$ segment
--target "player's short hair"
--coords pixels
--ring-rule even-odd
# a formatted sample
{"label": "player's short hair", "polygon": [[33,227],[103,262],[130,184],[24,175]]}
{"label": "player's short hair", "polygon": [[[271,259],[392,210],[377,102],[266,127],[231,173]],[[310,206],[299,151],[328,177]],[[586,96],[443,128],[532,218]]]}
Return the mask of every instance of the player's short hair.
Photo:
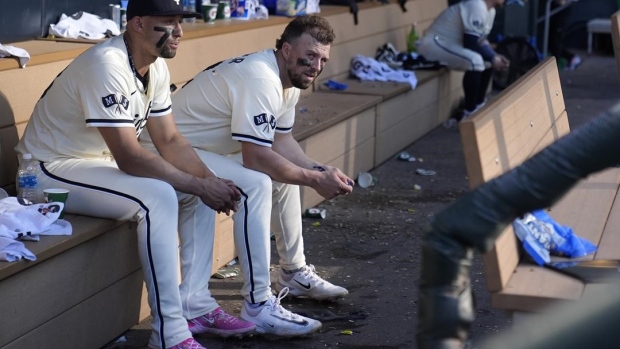
{"label": "player's short hair", "polygon": [[304,16],[299,16],[292,20],[286,27],[280,38],[276,40],[276,49],[281,49],[284,42],[292,43],[302,35],[306,33],[310,35],[321,44],[328,45],[334,41],[335,35],[331,26],[325,18],[315,15],[302,15]]}

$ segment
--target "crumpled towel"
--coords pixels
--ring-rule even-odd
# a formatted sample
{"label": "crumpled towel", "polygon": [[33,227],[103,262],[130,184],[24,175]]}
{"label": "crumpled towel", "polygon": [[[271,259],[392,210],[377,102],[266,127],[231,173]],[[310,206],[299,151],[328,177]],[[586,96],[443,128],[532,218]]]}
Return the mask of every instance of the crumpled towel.
{"label": "crumpled towel", "polygon": [[25,247],[24,243],[19,241],[4,237],[0,237],[0,260],[12,262],[22,259],[26,259],[32,261],[36,260],[36,256],[30,251]]}
{"label": "crumpled towel", "polygon": [[0,200],[0,237],[4,237],[14,239],[18,239],[25,236],[44,235],[71,235],[72,230],[71,224],[66,221],[57,219],[64,207],[63,203],[58,202],[34,204],[27,206],[21,205],[16,197],[9,197],[4,199]]}
{"label": "crumpled towel", "polygon": [[72,235],[72,227],[70,222],[58,218],[65,204],[56,202],[48,203],[35,204],[27,206],[21,205],[16,197],[7,197],[0,200],[0,261],[5,261],[12,262],[22,258],[33,261],[36,260],[36,256],[26,248],[23,242],[17,240],[39,241],[39,235]]}
{"label": "crumpled towel", "polygon": [[80,38],[94,40],[98,40],[107,37],[116,36],[120,34],[120,30],[115,22],[109,19],[105,19],[87,12],[81,11],[69,16],[62,14],[58,23],[56,24],[50,24],[49,34],[52,34],[56,36],[75,39]]}
{"label": "crumpled towel", "polygon": [[25,50],[17,47],[11,46],[0,45],[0,58],[9,57],[17,57],[21,68],[25,68],[30,59],[29,53]]}
{"label": "crumpled towel", "polygon": [[392,81],[396,82],[409,83],[414,90],[417,85],[417,79],[413,71],[395,70],[385,63],[377,61],[373,58],[357,54],[353,57],[351,61],[350,74],[362,80],[371,81]]}

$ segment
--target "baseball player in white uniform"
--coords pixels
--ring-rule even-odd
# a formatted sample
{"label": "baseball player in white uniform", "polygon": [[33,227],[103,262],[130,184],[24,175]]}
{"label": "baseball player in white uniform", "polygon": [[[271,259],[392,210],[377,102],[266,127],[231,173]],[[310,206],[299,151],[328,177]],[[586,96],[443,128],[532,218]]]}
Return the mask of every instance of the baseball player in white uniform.
{"label": "baseball player in white uniform", "polygon": [[505,0],[464,0],[447,8],[436,18],[418,44],[418,52],[426,58],[442,62],[452,69],[465,71],[463,82],[465,98],[465,109],[462,116],[466,118],[484,105],[487,91],[494,69],[503,70],[508,68],[509,62],[505,57],[495,52],[488,42],[487,37],[493,26],[496,12],[495,7],[502,6]]}
{"label": "baseball player in white uniform", "polygon": [[[235,210],[240,194],[232,181],[217,178],[204,164],[190,145],[177,131],[171,112],[169,73],[163,58],[174,58],[182,34],[181,17],[199,17],[197,13],[184,11],[177,0],[131,0],[128,5],[126,33],[91,48],[71,62],[67,68],[57,76],[38,101],[22,138],[16,148],[19,153],[29,153],[40,162],[41,174],[39,179],[41,188],[58,187],[71,190],[66,205],[66,212],[121,220],[132,219],[137,221],[138,247],[152,315],[152,331],[149,348],[204,348],[192,338],[192,333],[208,332],[223,335],[240,335],[254,331],[255,325],[224,313],[209,293],[208,286],[212,265],[213,235],[202,228],[214,225],[215,211],[230,213]],[[145,128],[149,130],[151,137],[161,156],[141,147],[137,138]],[[178,281],[179,261],[179,236],[181,241],[181,286]]]}
{"label": "baseball player in white uniform", "polygon": [[[240,318],[255,323],[257,332],[288,336],[307,334],[320,329],[320,322],[294,314],[280,306],[280,299],[288,294],[319,299],[332,299],[348,295],[347,289],[331,284],[317,275],[313,266],[306,263],[303,246],[299,185],[310,186],[327,199],[351,192],[353,181],[336,168],[320,164],[306,156],[291,134],[295,119],[295,107],[299,99],[300,89],[309,87],[322,70],[329,57],[330,45],[334,38],[333,30],[327,21],[321,17],[310,15],[295,18],[286,28],[276,45],[276,50],[271,49],[234,58],[212,65],[200,73],[173,96],[173,109],[178,129],[197,150],[198,155],[216,174],[233,180],[240,190],[242,197],[239,209],[233,216],[235,241],[244,280],[242,291],[245,301]],[[281,272],[275,287],[278,297],[271,294],[269,274],[270,250],[270,230],[275,234]],[[150,139],[148,133],[144,133],[141,141],[148,143]]]}

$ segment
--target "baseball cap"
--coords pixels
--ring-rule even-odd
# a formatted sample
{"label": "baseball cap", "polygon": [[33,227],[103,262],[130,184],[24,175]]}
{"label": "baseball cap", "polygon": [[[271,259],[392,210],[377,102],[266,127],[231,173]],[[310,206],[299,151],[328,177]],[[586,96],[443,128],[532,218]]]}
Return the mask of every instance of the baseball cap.
{"label": "baseball cap", "polygon": [[183,10],[183,0],[129,0],[126,14],[128,20],[136,16],[173,16],[180,15],[184,18],[202,18],[202,15],[196,12]]}

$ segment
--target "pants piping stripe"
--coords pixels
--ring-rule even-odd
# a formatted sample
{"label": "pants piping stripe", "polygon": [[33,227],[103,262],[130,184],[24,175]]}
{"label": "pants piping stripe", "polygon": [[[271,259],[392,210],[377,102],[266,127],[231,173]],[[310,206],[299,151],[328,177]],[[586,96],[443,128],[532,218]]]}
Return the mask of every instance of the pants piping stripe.
{"label": "pants piping stripe", "polygon": [[135,202],[146,212],[145,219],[146,219],[147,247],[147,254],[154,286],[157,309],[157,315],[160,321],[160,327],[159,331],[161,344],[162,348],[166,348],[165,342],[164,325],[164,320],[163,315],[161,312],[161,306],[157,280],[151,248],[151,235],[150,228],[151,226],[149,210],[140,200],[127,194],[116,191],[110,189],[77,182],[56,176],[47,170],[44,163],[40,161],[40,168],[43,173],[49,177],[61,182],[72,185],[104,192],[123,197]]}

